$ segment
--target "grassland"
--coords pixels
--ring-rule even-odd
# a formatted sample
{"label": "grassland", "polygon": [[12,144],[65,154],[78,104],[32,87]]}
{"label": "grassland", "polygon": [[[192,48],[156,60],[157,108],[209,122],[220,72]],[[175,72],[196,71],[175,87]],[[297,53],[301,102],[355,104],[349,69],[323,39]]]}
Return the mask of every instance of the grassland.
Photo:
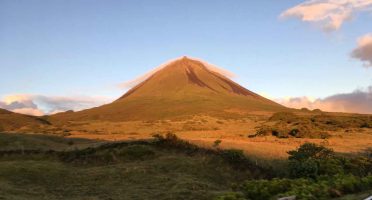
{"label": "grassland", "polygon": [[[68,139],[57,137],[35,135],[31,136],[0,134],[0,146],[0,199],[114,199],[211,199],[230,189],[232,184],[245,179],[250,179],[253,175],[249,170],[237,170],[218,155],[212,153],[183,151],[173,148],[162,147],[146,141],[102,144],[97,145],[99,141],[91,141],[79,139]],[[95,147],[85,148],[88,143]],[[19,146],[13,146],[15,142]],[[9,140],[14,141],[9,144]],[[47,146],[51,150],[46,150]],[[81,150],[71,150],[77,148]]]}
{"label": "grassland", "polygon": [[[371,116],[336,113],[325,113],[318,111],[304,111],[294,110],[290,113],[252,112],[240,118],[234,117],[238,110],[227,110],[235,114],[218,117],[205,115],[195,115],[191,117],[159,120],[113,121],[90,120],[86,121],[71,121],[64,123],[54,123],[47,118],[32,118],[42,124],[37,126],[29,125],[11,128],[8,134],[0,134],[0,199],[159,199],[217,199],[221,200],[274,199],[280,196],[294,194],[299,195],[300,199],[358,199],[370,194],[371,173],[371,157],[358,157],[372,146]],[[302,176],[292,177],[288,152],[295,150],[309,142],[333,149],[339,157],[327,162],[330,166],[322,169],[338,169],[337,173],[318,174],[312,177]],[[163,135],[167,133],[173,133],[183,140],[171,139],[172,143],[165,145],[159,142],[165,138],[153,140],[153,135]],[[275,188],[285,184],[287,188],[279,187],[273,193],[261,192],[266,188]],[[269,133],[257,134],[263,125],[269,127]],[[290,135],[293,129],[305,131],[298,135]],[[317,137],[319,132],[326,133],[328,137]],[[318,167],[324,164],[319,159],[314,166]],[[282,132],[282,135],[273,134],[273,130]],[[302,196],[297,191],[305,191],[306,196]],[[312,193],[323,195],[313,197]],[[314,164],[312,157],[309,164]]]}
{"label": "grassland", "polygon": [[[12,129],[6,130],[13,133],[41,133],[49,135],[55,135],[64,136],[70,138],[85,138],[91,140],[96,140],[113,141],[147,139],[151,138],[154,134],[171,132],[177,135],[181,138],[187,140],[204,147],[212,147],[215,140],[221,140],[220,148],[236,148],[244,150],[247,155],[268,158],[287,158],[287,151],[295,149],[306,142],[310,142],[324,145],[333,149],[337,152],[346,153],[355,153],[363,151],[372,145],[372,117],[369,115],[364,115],[337,113],[327,113],[319,111],[314,111],[292,110],[291,113],[285,112],[274,113],[270,112],[258,112],[244,113],[245,117],[238,118],[232,117],[240,111],[236,110],[226,110],[235,114],[218,117],[214,117],[206,115],[196,115],[185,118],[178,118],[159,120],[113,121],[87,120],[89,121],[69,121],[64,123],[49,121],[49,117],[37,118],[50,124],[39,126],[31,126],[27,125]],[[259,130],[267,130],[264,132]]]}
{"label": "grassland", "polygon": [[[310,128],[314,127],[315,136],[319,133],[325,132],[328,136],[324,138],[317,137],[292,137],[280,138],[271,134],[267,134],[256,137],[252,137],[262,125],[273,126],[279,120],[270,120],[272,113],[260,112],[262,113],[252,113],[248,116],[239,119],[229,117],[219,118],[203,115],[194,116],[187,119],[155,120],[129,121],[120,122],[100,121],[84,121],[70,122],[61,126],[57,129],[60,134],[73,138],[78,138],[97,139],[111,141],[147,139],[151,138],[153,134],[171,132],[177,135],[181,138],[187,140],[204,147],[211,147],[216,140],[221,140],[220,148],[236,148],[244,150],[248,155],[269,158],[285,158],[287,155],[286,151],[292,150],[307,142],[311,142],[324,145],[333,149],[338,152],[349,153],[356,153],[364,150],[372,145],[372,129],[363,126],[363,120],[358,122],[358,118],[365,119],[372,119],[367,116],[336,114],[335,118],[330,114],[327,113],[325,118],[322,113],[312,112],[304,112],[296,113],[299,117],[299,122],[294,122],[288,125],[289,128],[296,128],[290,126],[298,126],[302,124],[301,120],[311,123],[311,117],[323,120],[309,125]],[[342,121],[356,121],[357,123],[353,123],[347,126]],[[46,130],[44,133],[55,134],[56,130]],[[330,118],[332,123],[328,122],[327,118]]]}
{"label": "grassland", "polygon": [[[350,163],[363,162],[357,165],[346,164],[345,171],[341,175],[337,173],[333,179],[332,171],[325,172],[329,178],[307,179],[288,178],[291,164],[284,160],[256,160],[246,156],[239,150],[222,150],[216,146],[212,149],[199,147],[179,139],[174,135],[169,134],[165,137],[160,135],[151,140],[141,140],[122,142],[107,142],[103,141],[40,135],[0,134],[0,199],[118,199],[230,199],[245,199],[253,194],[254,199],[259,199],[260,195],[269,195],[267,199],[275,199],[276,194],[267,193],[262,190],[266,187],[275,188],[281,185],[292,190],[282,190],[289,194],[296,192],[296,188],[302,188],[307,192],[311,192],[315,189],[319,188],[323,195],[329,195],[329,189],[324,189],[324,184],[328,187],[334,188],[335,194],[343,199],[353,199],[364,196],[369,193],[366,189],[372,189],[372,177],[363,178],[372,166],[372,160],[356,159],[350,159]],[[302,195],[300,199],[315,199]],[[329,183],[323,180],[336,180]],[[355,195],[345,195],[351,193],[358,193]]]}

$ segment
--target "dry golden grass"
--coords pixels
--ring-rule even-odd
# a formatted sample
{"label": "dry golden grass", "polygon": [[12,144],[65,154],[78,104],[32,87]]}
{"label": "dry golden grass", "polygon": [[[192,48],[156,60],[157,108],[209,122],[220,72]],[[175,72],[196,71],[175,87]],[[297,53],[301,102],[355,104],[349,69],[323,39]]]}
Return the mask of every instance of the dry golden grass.
{"label": "dry golden grass", "polygon": [[289,138],[281,139],[271,136],[248,138],[248,136],[255,133],[255,127],[263,123],[264,119],[262,116],[252,116],[248,118],[234,120],[230,119],[219,119],[207,116],[197,116],[191,119],[185,120],[170,120],[148,121],[112,122],[85,122],[71,123],[69,126],[71,137],[107,140],[113,141],[124,140],[132,140],[150,138],[157,133],[173,132],[181,138],[202,146],[212,147],[216,140],[222,141],[219,147],[224,148],[229,148],[242,149],[249,155],[267,158],[283,158],[287,156],[287,151],[295,149],[305,142],[312,142],[324,145],[333,149],[338,152],[353,153],[362,151],[372,146],[372,129],[352,129],[345,132],[345,130],[340,130],[336,132],[329,132],[332,136],[328,139]]}

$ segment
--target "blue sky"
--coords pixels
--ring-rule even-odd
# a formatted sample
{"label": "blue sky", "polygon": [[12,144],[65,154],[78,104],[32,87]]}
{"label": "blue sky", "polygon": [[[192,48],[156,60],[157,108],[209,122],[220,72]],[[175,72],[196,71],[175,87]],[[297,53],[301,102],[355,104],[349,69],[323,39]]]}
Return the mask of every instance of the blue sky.
{"label": "blue sky", "polygon": [[325,32],[314,25],[297,19],[279,19],[279,15],[286,10],[303,2],[298,0],[288,0],[274,1],[270,0],[254,1],[238,0],[234,1],[216,0],[146,0],[67,0],[63,1],[37,0],[0,0],[0,68],[2,75],[0,82],[0,97],[12,94],[25,94],[59,96],[104,96],[113,99],[122,95],[125,90],[118,88],[117,84],[134,78],[171,59],[184,55],[200,58],[237,74],[235,81],[255,92],[262,93],[274,98],[303,96],[324,97],[335,94],[349,92],[372,85],[372,69],[363,66],[362,62],[350,57],[350,53],[356,46],[357,38],[368,33],[372,32],[371,13],[361,13],[351,20],[344,23],[337,31]]}

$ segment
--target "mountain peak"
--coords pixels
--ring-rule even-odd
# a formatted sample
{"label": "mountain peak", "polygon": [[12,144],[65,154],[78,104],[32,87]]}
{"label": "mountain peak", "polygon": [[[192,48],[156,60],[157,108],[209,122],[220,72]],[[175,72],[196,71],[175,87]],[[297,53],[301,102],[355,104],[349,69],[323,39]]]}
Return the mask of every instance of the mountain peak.
{"label": "mountain peak", "polygon": [[182,56],[183,61],[184,60],[188,60],[189,58],[186,56]]}
{"label": "mountain peak", "polygon": [[183,56],[179,58],[174,60],[177,62],[178,60],[178,62],[189,63],[206,63],[200,59],[188,57],[189,56]]}
{"label": "mountain peak", "polygon": [[127,120],[162,119],[203,114],[203,115],[220,116],[226,117],[233,114],[229,111],[233,110],[235,115],[240,115],[248,112],[257,111],[275,111],[286,109],[286,108],[278,104],[244,88],[230,79],[231,75],[227,71],[201,60],[184,56],[163,64],[144,76],[140,77],[139,82],[121,97],[112,103],[99,107],[79,112],[60,114],[59,117],[69,120],[76,119],[80,120],[87,119],[116,121]]}
{"label": "mountain peak", "polygon": [[144,97],[154,97],[171,98],[187,96],[194,96],[196,95],[201,96],[222,95],[226,96],[235,95],[248,96],[251,98],[268,100],[246,89],[228,78],[232,74],[220,68],[199,59],[190,58],[186,56],[182,56],[182,57],[175,59],[164,64],[159,67],[134,87],[116,101],[119,101],[125,98]]}
{"label": "mountain peak", "polygon": [[203,68],[208,69],[208,66],[212,66],[198,59],[193,59],[186,56],[182,56],[182,57],[173,60],[166,64],[162,69],[171,68],[181,68],[185,70],[191,69],[194,68]]}

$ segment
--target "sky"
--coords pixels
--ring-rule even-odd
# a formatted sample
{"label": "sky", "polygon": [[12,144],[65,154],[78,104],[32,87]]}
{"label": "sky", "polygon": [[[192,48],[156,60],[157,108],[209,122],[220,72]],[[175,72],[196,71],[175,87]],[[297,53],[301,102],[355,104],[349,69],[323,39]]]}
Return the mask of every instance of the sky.
{"label": "sky", "polygon": [[372,113],[372,0],[266,0],[254,1],[238,0],[232,1],[218,0],[74,0],[0,0],[0,103],[0,107],[17,112],[35,115],[50,114],[67,110],[79,110],[107,103],[121,96],[128,88],[118,87],[124,82],[129,81],[172,59],[185,55],[201,59],[225,69],[237,75],[233,80],[250,90],[288,106],[297,108],[306,107],[312,109],[319,108],[330,111]]}

